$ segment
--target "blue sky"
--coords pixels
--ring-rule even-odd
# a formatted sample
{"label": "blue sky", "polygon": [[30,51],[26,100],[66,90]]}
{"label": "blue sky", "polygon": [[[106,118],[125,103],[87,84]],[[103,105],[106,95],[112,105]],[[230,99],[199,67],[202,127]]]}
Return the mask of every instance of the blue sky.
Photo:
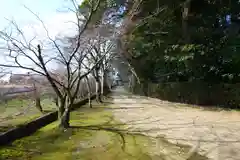
{"label": "blue sky", "polygon": [[[73,33],[74,28],[73,23],[69,23],[69,21],[75,21],[75,17],[74,13],[70,12],[66,12],[67,8],[72,7],[70,0],[1,0],[0,11],[0,31],[9,24],[5,18],[12,20],[13,18],[24,32],[26,37],[30,39],[36,35],[41,40],[45,38],[46,34],[43,28],[40,23],[33,14],[28,11],[24,6],[25,5],[35,13],[37,13],[44,22],[53,38],[60,33],[64,33],[69,35],[69,32]],[[24,72],[26,71],[15,70],[15,72]],[[0,59],[0,63],[4,63],[2,59]],[[76,0],[79,4],[81,0]]]}

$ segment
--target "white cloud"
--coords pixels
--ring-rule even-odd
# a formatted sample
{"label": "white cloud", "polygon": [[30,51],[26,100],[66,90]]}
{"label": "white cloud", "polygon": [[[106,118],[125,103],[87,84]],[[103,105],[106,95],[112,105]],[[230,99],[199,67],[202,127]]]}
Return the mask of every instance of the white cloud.
{"label": "white cloud", "polygon": [[[60,37],[67,36],[74,36],[77,32],[76,33],[77,29],[76,23],[77,21],[75,13],[71,12],[53,12],[47,17],[43,17],[44,19],[43,20],[46,27],[51,38],[53,39],[57,36],[62,36]],[[29,41],[35,37],[36,37],[34,41],[32,42],[35,47],[40,41],[40,43],[44,45],[44,48],[50,48],[49,43],[46,32],[40,21],[37,20],[32,17],[30,20],[29,17],[27,19],[18,21],[17,22],[20,28],[23,32],[26,39]],[[20,60],[26,65],[33,65],[28,59],[25,58]],[[13,69],[13,72],[17,73],[22,72],[26,72],[25,70],[19,69]],[[17,38],[21,39],[22,38],[18,36],[15,38]],[[3,63],[3,60],[0,60],[1,63]],[[76,0],[79,1],[83,1],[81,0]],[[40,16],[41,19],[41,13],[39,16]]]}
{"label": "white cloud", "polygon": [[[54,40],[56,36],[74,36],[77,32],[77,28],[76,24],[77,20],[75,15],[76,14],[68,12],[70,13],[57,13],[53,15],[48,19],[44,21],[44,25],[45,25],[50,37]],[[31,39],[36,36],[38,40],[43,41],[47,39],[47,33],[40,21],[36,21],[36,23],[23,26],[23,31],[28,40]]]}
{"label": "white cloud", "polygon": [[[37,46],[37,44],[42,44],[42,46],[45,50],[43,54],[48,56],[50,58],[56,55],[55,53],[57,52],[55,47],[53,47],[53,43],[51,42],[47,36],[47,32],[45,31],[47,30],[49,35],[53,40],[57,37],[72,36],[76,35],[77,31],[76,20],[76,15],[73,13],[67,12],[69,13],[57,13],[53,15],[44,21],[44,25],[46,26],[46,30],[45,29],[41,23],[42,22],[37,21],[36,23],[29,25],[25,25],[23,28],[24,35],[26,36],[27,41],[31,40],[32,38],[36,37],[34,41],[31,43],[35,46]],[[56,65],[52,65],[53,68]]]}

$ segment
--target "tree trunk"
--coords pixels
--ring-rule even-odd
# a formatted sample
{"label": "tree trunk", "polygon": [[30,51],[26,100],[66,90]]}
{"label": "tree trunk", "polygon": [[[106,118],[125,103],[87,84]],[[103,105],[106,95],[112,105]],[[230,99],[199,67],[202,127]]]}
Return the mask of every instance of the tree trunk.
{"label": "tree trunk", "polygon": [[61,99],[60,102],[58,117],[59,121],[59,127],[62,128],[67,128],[71,125],[69,125],[70,115],[70,110],[72,106],[73,102],[68,99],[68,97],[64,97],[64,99]]}
{"label": "tree trunk", "polygon": [[36,103],[36,108],[42,113],[43,113],[43,109],[42,109],[40,97],[36,97],[35,101]]}
{"label": "tree trunk", "polygon": [[131,92],[133,92],[132,79],[132,74],[130,75],[128,75],[129,82],[128,83],[128,90]]}
{"label": "tree trunk", "polygon": [[130,92],[134,93],[135,92],[134,88],[135,89],[136,82],[137,80],[133,73],[132,72],[129,76],[129,87],[128,85]]}
{"label": "tree trunk", "polygon": [[95,90],[96,97],[96,101],[102,103],[101,97],[100,93],[101,95],[101,85],[99,73],[99,68],[96,68],[93,73],[94,79],[95,77],[95,81],[96,91]]}
{"label": "tree trunk", "polygon": [[100,87],[101,89],[101,83],[99,79],[100,78],[96,78],[96,101],[102,103],[101,96]]}
{"label": "tree trunk", "polygon": [[60,120],[59,127],[62,128],[69,128],[70,124],[69,125],[70,117],[70,111],[69,107],[66,107],[65,110],[64,110],[62,115],[59,120]]}
{"label": "tree trunk", "polygon": [[62,115],[63,116],[65,109],[65,102],[61,101],[58,107],[58,119],[61,119]]}
{"label": "tree trunk", "polygon": [[90,108],[92,108],[91,96],[91,92],[88,92],[88,103]]}
{"label": "tree trunk", "polygon": [[66,121],[67,119],[66,120],[67,116],[66,118],[67,114],[65,112],[65,104],[66,106],[65,101],[65,99],[59,99],[59,96],[58,98],[57,96],[56,101],[58,104],[58,116],[59,124],[59,128],[67,128],[67,124]]}
{"label": "tree trunk", "polygon": [[34,82],[33,84],[34,92],[35,104],[36,108],[42,113],[43,113],[43,108],[42,110],[40,95]]}
{"label": "tree trunk", "polygon": [[91,96],[91,90],[89,80],[87,76],[86,75],[86,80],[88,93],[88,99],[89,107],[92,108],[91,98],[92,94]]}
{"label": "tree trunk", "polygon": [[101,96],[104,97],[104,95],[106,92],[106,91],[110,90],[110,89],[107,82],[107,74],[103,73],[101,76]]}
{"label": "tree trunk", "polygon": [[189,16],[190,6],[191,0],[186,0],[183,4],[182,19],[182,24],[183,38],[185,43],[189,43],[190,41],[190,35],[188,29],[189,31],[188,22]]}
{"label": "tree trunk", "polygon": [[57,107],[59,107],[59,103],[57,95],[55,98],[54,96],[54,101]]}
{"label": "tree trunk", "polygon": [[105,84],[104,80],[105,81],[104,77],[104,73],[102,73],[101,76],[101,96],[103,99],[104,89],[104,82]]}

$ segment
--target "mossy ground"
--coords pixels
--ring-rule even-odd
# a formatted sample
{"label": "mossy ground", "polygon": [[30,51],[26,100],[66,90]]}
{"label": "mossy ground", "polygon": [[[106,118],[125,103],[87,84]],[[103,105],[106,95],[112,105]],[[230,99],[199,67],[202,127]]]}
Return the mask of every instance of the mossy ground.
{"label": "mossy ground", "polygon": [[[26,123],[35,119],[38,117],[42,116],[42,112],[41,114],[34,105],[34,103],[32,100],[28,99],[16,99],[18,98],[10,100],[6,103],[1,103],[0,106],[0,133],[3,132],[4,132],[16,126]],[[43,105],[43,110],[47,112],[51,111],[56,110],[56,107],[53,102],[49,99],[44,99],[41,101],[42,107]]]}
{"label": "mossy ground", "polygon": [[[61,131],[57,126],[57,121],[41,129],[33,135],[16,141],[13,144],[0,148],[0,159],[9,160],[55,160],[78,160],[144,160],[166,160],[170,159],[181,160],[181,157],[187,153],[190,147],[172,144],[161,138],[156,139],[137,134],[132,134],[125,131],[126,126],[114,120],[111,109],[106,110],[104,106],[96,106],[92,109],[85,107],[71,113],[71,128],[65,131]],[[206,159],[204,157],[198,156],[194,160]]]}

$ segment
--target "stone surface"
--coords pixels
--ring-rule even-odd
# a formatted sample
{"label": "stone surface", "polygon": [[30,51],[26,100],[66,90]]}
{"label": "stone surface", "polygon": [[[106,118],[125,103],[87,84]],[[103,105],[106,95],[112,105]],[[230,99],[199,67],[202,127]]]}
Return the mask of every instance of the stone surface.
{"label": "stone surface", "polygon": [[114,103],[120,108],[114,109],[114,114],[116,118],[129,125],[134,131],[138,131],[147,135],[155,137],[159,136],[163,136],[170,142],[190,145],[197,150],[197,152],[214,160],[240,160],[240,112],[234,111],[211,111],[200,108],[189,107],[188,105],[177,103],[173,103],[152,98],[132,95],[124,91],[123,87],[118,87],[112,95]]}

